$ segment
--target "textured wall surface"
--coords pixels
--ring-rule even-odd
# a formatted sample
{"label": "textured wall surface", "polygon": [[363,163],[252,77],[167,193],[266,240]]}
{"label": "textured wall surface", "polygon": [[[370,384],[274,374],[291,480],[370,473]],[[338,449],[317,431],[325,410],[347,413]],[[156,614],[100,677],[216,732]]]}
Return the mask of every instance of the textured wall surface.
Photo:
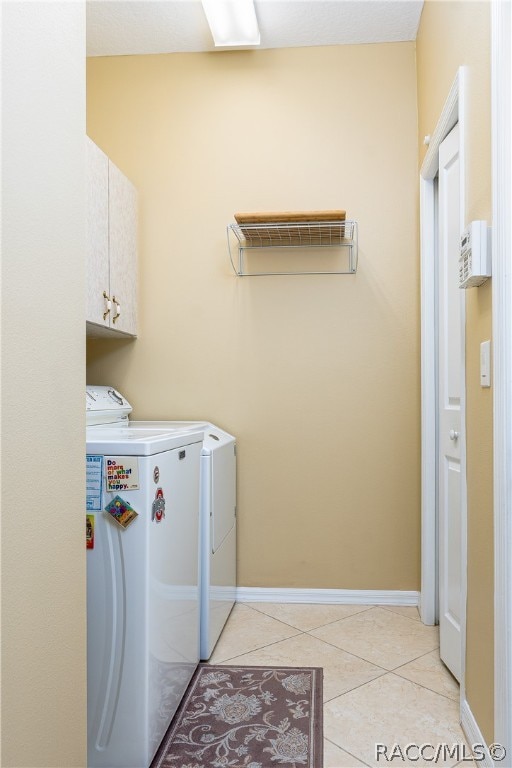
{"label": "textured wall surface", "polygon": [[85,259],[85,68],[85,4],[80,2],[26,3],[2,3],[2,392],[1,430],[2,442],[1,521],[2,573],[2,723],[1,764],[7,768],[83,768],[86,764],[86,654],[84,500],[84,391],[85,357],[84,325]]}
{"label": "textured wall surface", "polygon": [[[137,418],[207,418],[238,436],[239,585],[249,586],[413,590],[419,587],[419,280],[417,230],[417,145],[415,47],[412,43],[399,44],[95,59],[88,61],[88,133],[138,187],[140,204],[140,338],[134,342],[93,341],[88,348],[88,381],[116,385],[133,403]],[[359,268],[356,275],[237,278],[229,266],[225,230],[235,211],[307,210],[341,208],[359,222]],[[298,264],[303,257],[289,251],[289,263]]]}

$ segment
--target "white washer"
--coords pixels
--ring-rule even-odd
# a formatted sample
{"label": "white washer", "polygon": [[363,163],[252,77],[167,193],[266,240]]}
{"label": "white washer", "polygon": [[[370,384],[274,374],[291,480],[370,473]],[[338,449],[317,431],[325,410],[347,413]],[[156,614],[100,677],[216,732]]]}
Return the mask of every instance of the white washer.
{"label": "white washer", "polygon": [[[199,660],[199,599],[198,560],[201,458],[203,430],[131,428],[127,417],[132,408],[118,392],[108,387],[87,387],[87,433],[87,619],[88,641],[88,767],[93,768],[149,768]],[[132,520],[126,528],[115,520],[123,516]]]}
{"label": "white washer", "polygon": [[200,560],[201,605],[200,612],[200,658],[205,661],[209,659],[235,602],[236,592],[236,441],[235,437],[208,422],[182,421],[167,421],[159,422],[131,421],[130,426],[135,429],[158,428],[165,429],[192,430],[204,430],[204,438],[201,461],[201,500],[200,527],[201,531]]}

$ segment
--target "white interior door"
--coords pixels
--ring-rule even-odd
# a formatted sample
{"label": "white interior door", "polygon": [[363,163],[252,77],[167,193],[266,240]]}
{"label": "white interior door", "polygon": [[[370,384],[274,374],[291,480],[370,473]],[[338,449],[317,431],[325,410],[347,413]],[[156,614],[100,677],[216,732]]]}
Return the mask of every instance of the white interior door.
{"label": "white interior door", "polygon": [[459,129],[457,124],[441,144],[439,152],[438,202],[439,220],[438,275],[438,458],[439,568],[439,600],[440,654],[443,661],[457,679],[461,678],[461,607],[462,579],[461,566],[462,494],[461,449],[464,438],[462,403],[465,383],[463,379],[463,338],[464,322],[463,307],[464,293],[458,288],[458,259],[460,243],[460,188]]}

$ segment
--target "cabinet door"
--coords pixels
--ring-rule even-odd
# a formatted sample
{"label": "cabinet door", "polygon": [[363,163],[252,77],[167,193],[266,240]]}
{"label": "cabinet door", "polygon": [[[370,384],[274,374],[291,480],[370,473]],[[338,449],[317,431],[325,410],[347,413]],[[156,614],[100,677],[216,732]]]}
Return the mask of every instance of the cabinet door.
{"label": "cabinet door", "polygon": [[131,183],[112,162],[109,162],[109,235],[110,257],[110,286],[112,302],[111,327],[127,334],[136,335],[137,331],[137,192]]}
{"label": "cabinet door", "polygon": [[87,212],[87,269],[86,320],[105,327],[109,327],[109,315],[104,319],[105,306],[104,291],[109,295],[109,262],[108,199],[108,157],[86,136],[87,146],[86,152],[87,164],[86,176],[87,182],[87,194],[86,198]]}

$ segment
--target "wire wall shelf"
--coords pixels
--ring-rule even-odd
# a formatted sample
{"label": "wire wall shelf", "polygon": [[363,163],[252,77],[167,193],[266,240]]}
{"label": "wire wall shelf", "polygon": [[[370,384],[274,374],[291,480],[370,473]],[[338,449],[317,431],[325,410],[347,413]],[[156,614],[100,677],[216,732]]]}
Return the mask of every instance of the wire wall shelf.
{"label": "wire wall shelf", "polygon": [[[228,225],[227,234],[229,255],[232,267],[236,275],[242,276],[298,275],[321,274],[354,274],[357,269],[358,252],[357,241],[357,222],[348,220],[341,221],[311,221],[245,224],[236,223]],[[335,264],[325,262],[323,268],[308,268],[315,265],[310,258],[309,266],[304,264],[304,260],[295,268],[280,269],[277,265],[275,271],[271,267],[255,272],[247,256],[254,251],[276,249],[297,249],[312,249],[335,248],[340,250],[341,258],[337,259]],[[265,263],[269,264],[268,258]]]}

